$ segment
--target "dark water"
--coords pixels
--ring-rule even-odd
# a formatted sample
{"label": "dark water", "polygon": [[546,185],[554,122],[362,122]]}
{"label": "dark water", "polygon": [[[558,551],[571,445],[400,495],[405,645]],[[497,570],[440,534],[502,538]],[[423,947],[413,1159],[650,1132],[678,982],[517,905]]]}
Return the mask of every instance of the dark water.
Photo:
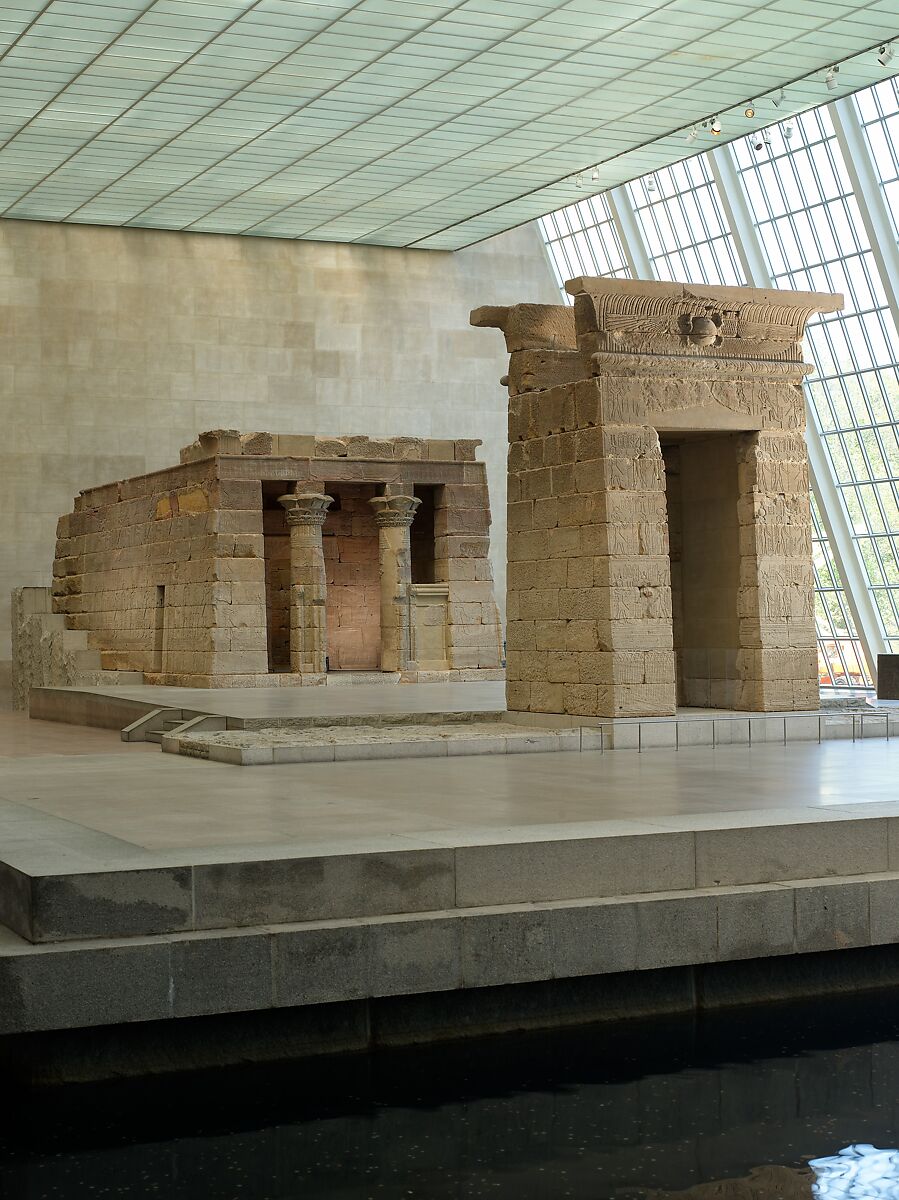
{"label": "dark water", "polygon": [[487,1039],[424,1050],[390,1051],[318,1065],[292,1065],[20,1094],[6,1087],[0,1137],[0,1194],[5,1198],[165,1197],[171,1200],[301,1200],[378,1200],[494,1198],[498,1200],[655,1200],[671,1194],[751,1200],[800,1197],[899,1197],[899,1167],[873,1159],[853,1189],[837,1180],[814,1192],[807,1160],[836,1153],[853,1142],[896,1147],[899,1088],[899,994],[879,993],[876,1000],[775,1007],[720,1017]]}

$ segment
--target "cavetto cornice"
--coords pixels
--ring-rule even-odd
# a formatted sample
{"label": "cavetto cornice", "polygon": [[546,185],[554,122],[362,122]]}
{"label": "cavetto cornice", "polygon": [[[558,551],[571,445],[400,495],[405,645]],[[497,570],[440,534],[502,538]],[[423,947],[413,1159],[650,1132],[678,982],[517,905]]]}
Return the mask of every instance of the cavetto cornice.
{"label": "cavetto cornice", "polygon": [[613,279],[582,277],[568,281],[565,288],[574,298],[574,306],[533,305],[487,306],[472,311],[470,319],[474,326],[500,328],[504,333],[508,350],[579,350],[586,363],[595,355],[603,353],[750,359],[774,362],[802,362],[801,340],[810,315],[839,311],[844,298],[834,294]]}

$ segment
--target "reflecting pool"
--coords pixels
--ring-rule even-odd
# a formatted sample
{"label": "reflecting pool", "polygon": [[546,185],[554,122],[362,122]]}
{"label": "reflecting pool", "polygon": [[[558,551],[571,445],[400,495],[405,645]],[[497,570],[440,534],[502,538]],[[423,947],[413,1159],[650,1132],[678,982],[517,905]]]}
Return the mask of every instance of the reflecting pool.
{"label": "reflecting pool", "polygon": [[794,1200],[899,1200],[899,1005],[889,992],[876,998],[735,1011],[725,1015],[492,1038],[422,1049],[394,1050],[336,1060],[30,1093],[10,1112],[0,1132],[0,1196],[7,1200],[53,1197],[165,1197],[169,1200],[369,1200],[466,1200],[487,1197],[503,1200]]}

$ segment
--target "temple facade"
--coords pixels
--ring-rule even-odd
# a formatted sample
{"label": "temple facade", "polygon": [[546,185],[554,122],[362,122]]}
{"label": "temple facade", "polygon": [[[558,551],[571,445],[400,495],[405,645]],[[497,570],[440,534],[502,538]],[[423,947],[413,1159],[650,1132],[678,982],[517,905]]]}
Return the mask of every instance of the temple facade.
{"label": "temple facade", "polygon": [[330,672],[393,672],[402,681],[502,678],[502,640],[488,554],[490,515],[485,465],[474,458],[478,442],[416,439],[325,438],[218,430],[203,434],[182,452],[179,466],[83,491],[59,525],[52,591],[52,613],[63,615],[67,629],[84,631],[103,671],[141,671],[146,682],[200,687],[323,683]]}
{"label": "temple facade", "polygon": [[810,501],[802,380],[811,369],[802,360],[801,337],[810,314],[840,309],[842,296],[580,277],[565,284],[574,305],[523,305],[475,309],[471,324],[503,329],[510,354],[508,493],[507,698],[510,711],[605,717],[673,714],[678,706],[761,711],[817,710],[819,704],[815,633]]}

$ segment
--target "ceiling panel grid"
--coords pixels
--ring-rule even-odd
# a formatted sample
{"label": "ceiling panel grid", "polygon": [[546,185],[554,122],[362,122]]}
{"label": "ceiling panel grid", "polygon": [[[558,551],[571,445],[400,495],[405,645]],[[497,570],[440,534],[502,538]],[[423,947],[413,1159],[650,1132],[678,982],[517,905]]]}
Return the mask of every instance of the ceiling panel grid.
{"label": "ceiling panel grid", "polygon": [[[574,172],[598,163],[597,193],[692,154],[683,137],[689,125],[789,84],[789,109],[796,112],[884,77],[871,49],[899,29],[899,0],[572,0],[452,0],[430,3],[401,0],[115,0],[11,0],[0,8],[0,212],[2,216],[454,249],[571,202]],[[840,58],[839,91],[826,94],[821,71]],[[760,101],[758,123],[784,115]],[[748,132],[735,118],[724,138]]]}

